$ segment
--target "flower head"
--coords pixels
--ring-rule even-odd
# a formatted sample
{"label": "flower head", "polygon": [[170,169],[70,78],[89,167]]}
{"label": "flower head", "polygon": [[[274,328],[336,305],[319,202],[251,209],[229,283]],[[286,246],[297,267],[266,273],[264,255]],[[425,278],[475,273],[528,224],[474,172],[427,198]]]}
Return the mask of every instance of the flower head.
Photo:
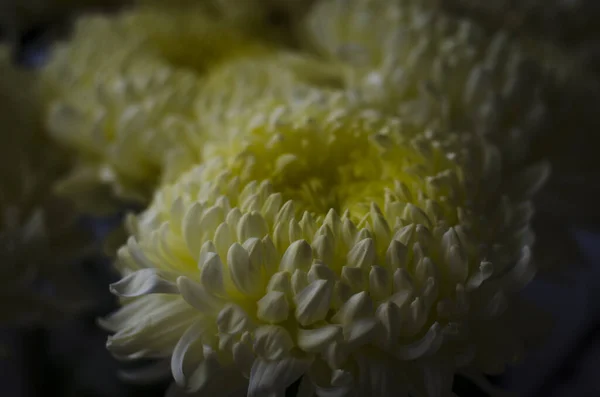
{"label": "flower head", "polygon": [[[250,108],[255,109],[256,102],[273,103],[294,103],[298,106],[309,103],[317,96],[323,96],[324,91],[333,98],[343,85],[343,72],[328,63],[303,54],[287,51],[277,51],[271,54],[239,58],[226,63],[208,73],[203,80],[201,90],[194,103],[195,121],[190,131],[202,131],[192,134],[197,139],[193,145],[185,145],[178,141],[177,149],[172,151],[163,169],[163,182],[171,183],[183,173],[198,164],[199,160],[205,157],[210,158],[215,143],[225,141],[234,142],[244,131],[240,115],[244,114],[248,123],[255,115],[245,109]],[[239,120],[235,124],[236,128],[231,128],[230,119]],[[222,146],[215,150],[223,150]]]}
{"label": "flower head", "polygon": [[180,387],[206,395],[239,392],[250,396],[283,395],[285,388],[302,376],[307,392],[387,396],[398,395],[441,395],[450,391],[454,372],[470,366],[488,372],[499,371],[520,352],[519,338],[502,335],[501,347],[492,338],[509,330],[507,306],[512,292],[532,277],[529,247],[533,241],[529,225],[531,206],[528,201],[546,177],[543,165],[526,171],[512,182],[488,191],[483,181],[498,181],[497,152],[473,135],[404,129],[400,119],[323,93],[323,99],[301,104],[267,101],[230,120],[224,140],[214,143],[210,158],[157,192],[152,204],[142,215],[127,220],[132,237],[119,251],[118,266],[125,277],[110,288],[123,299],[124,307],[101,323],[116,333],[108,340],[108,348],[120,357],[170,357],[173,376]]}
{"label": "flower head", "polygon": [[[70,266],[70,261],[89,244],[88,236],[76,225],[77,217],[70,204],[53,196],[52,183],[62,174],[68,164],[60,150],[52,145],[44,135],[43,126],[35,76],[12,66],[8,47],[0,46],[0,116],[2,144],[0,150],[0,292],[2,306],[0,310],[0,323],[48,320],[67,309],[76,307],[75,300],[69,300],[64,297],[81,300],[81,291],[77,290],[78,280],[77,271]],[[42,283],[47,283],[54,287],[62,287],[58,294],[49,296],[41,293]]]}
{"label": "flower head", "polygon": [[545,72],[518,43],[502,30],[491,36],[471,21],[450,16],[423,0],[324,0],[316,3],[306,19],[303,37],[309,47],[328,59],[350,66],[347,81],[348,87],[355,90],[369,103],[385,107],[402,117],[426,128],[435,128],[476,131],[500,148],[507,162],[517,163],[523,161],[530,141],[540,130],[547,109],[542,96],[545,85]]}
{"label": "flower head", "polygon": [[161,173],[162,166],[171,148],[178,145],[194,147],[200,139],[194,135],[198,130],[190,132],[194,101],[202,85],[202,77],[223,60],[269,52],[269,46],[225,18],[209,14],[201,7],[150,8],[136,8],[111,17],[94,16],[82,18],[77,25],[73,39],[56,47],[53,58],[42,72],[48,104],[48,125],[53,137],[62,144],[77,151],[79,164],[68,178],[60,184],[60,190],[93,209],[102,209],[107,206],[99,198],[98,191],[108,185],[117,197],[143,202],[148,199]]}

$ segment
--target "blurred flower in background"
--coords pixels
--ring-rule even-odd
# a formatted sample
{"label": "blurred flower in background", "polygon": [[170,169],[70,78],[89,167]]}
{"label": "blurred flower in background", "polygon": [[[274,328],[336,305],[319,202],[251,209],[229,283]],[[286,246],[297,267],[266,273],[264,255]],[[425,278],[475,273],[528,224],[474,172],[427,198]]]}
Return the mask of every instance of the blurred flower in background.
{"label": "blurred flower in background", "polygon": [[0,272],[2,303],[0,323],[27,322],[52,319],[64,311],[70,312],[85,305],[85,294],[79,283],[77,266],[75,260],[92,247],[90,236],[83,232],[72,204],[53,195],[53,184],[68,166],[68,156],[51,142],[45,134],[36,83],[37,77],[32,73],[19,70],[12,63],[7,46],[0,49],[1,74],[0,89],[1,100],[0,113],[2,129],[0,180]]}

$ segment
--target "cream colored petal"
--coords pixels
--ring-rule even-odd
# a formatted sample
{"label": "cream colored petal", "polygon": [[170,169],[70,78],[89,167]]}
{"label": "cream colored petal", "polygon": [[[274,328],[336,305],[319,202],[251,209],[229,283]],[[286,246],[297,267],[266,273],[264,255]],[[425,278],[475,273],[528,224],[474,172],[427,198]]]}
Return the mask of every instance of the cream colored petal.
{"label": "cream colored petal", "polygon": [[110,285],[110,292],[116,295],[129,298],[133,297],[137,297],[148,294],[178,294],[179,290],[176,283],[168,280],[173,277],[166,272],[155,269],[149,268],[136,271],[126,276],[119,281]]}

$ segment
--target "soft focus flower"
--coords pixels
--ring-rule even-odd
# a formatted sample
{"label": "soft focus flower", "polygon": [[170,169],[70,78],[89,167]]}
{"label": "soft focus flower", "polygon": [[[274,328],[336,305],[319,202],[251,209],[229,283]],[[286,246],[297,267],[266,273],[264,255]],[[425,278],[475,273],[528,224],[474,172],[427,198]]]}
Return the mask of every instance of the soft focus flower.
{"label": "soft focus flower", "polygon": [[347,86],[358,91],[368,102],[387,107],[405,120],[409,120],[427,128],[475,131],[498,146],[505,155],[505,161],[515,163],[522,161],[532,138],[539,132],[546,110],[542,97],[545,73],[506,32],[500,31],[491,36],[471,21],[446,15],[426,0],[325,0],[316,3],[307,17],[302,37],[309,47],[328,59],[352,66]]}
{"label": "soft focus flower", "polygon": [[[194,130],[201,130],[204,141],[190,148],[179,145],[172,162],[165,167],[165,182],[172,182],[185,171],[198,164],[199,158],[212,157],[212,150],[222,150],[222,146],[217,145],[215,149],[215,143],[230,142],[235,144],[235,138],[244,133],[244,123],[237,123],[237,128],[230,128],[230,119],[240,119],[240,114],[249,115],[247,122],[251,123],[253,115],[245,109],[255,107],[257,101],[275,104],[283,102],[297,106],[310,105],[316,96],[322,99],[329,97],[335,101],[344,86],[344,69],[303,54],[286,51],[278,51],[268,56],[248,57],[226,63],[208,74],[203,81],[201,91],[194,104],[195,116]],[[199,157],[197,147],[202,147]]]}
{"label": "soft focus flower", "polygon": [[[49,104],[48,121],[50,132],[57,141],[77,151],[80,165],[59,186],[61,191],[89,209],[102,210],[112,206],[113,196],[143,202],[148,199],[160,175],[162,166],[171,148],[177,145],[194,147],[199,138],[189,125],[193,115],[193,103],[202,85],[202,77],[218,64],[228,59],[269,52],[269,46],[233,24],[227,18],[205,13],[201,7],[163,8],[134,8],[115,17],[84,17],[78,23],[72,40],[56,47],[52,59],[42,72]],[[110,187],[111,192],[100,192]]]}
{"label": "soft focus flower", "polygon": [[474,134],[405,129],[401,119],[364,107],[344,95],[326,92],[303,102],[267,100],[230,119],[221,140],[210,144],[210,158],[158,191],[148,210],[126,222],[133,236],[119,251],[117,265],[125,277],[110,289],[123,298],[123,308],[100,323],[114,333],[107,347],[118,357],[132,359],[143,357],[168,358],[177,386],[203,395],[283,396],[287,387],[303,376],[300,395],[437,396],[450,394],[454,374],[459,371],[499,372],[522,353],[522,327],[515,324],[513,294],[534,276],[529,250],[534,238],[528,225],[533,211],[529,200],[548,175],[544,164],[527,169],[510,180],[503,178],[498,151]]}
{"label": "soft focus flower", "polygon": [[[30,73],[19,70],[11,64],[8,48],[1,46],[0,51],[0,116],[2,144],[0,150],[0,295],[0,324],[51,319],[62,311],[76,308],[82,304],[77,273],[70,261],[86,247],[87,237],[77,226],[76,214],[68,203],[52,195],[52,184],[65,169],[67,164],[63,153],[56,148],[45,138],[34,76]],[[44,294],[43,290],[50,288],[58,289],[58,293]]]}
{"label": "soft focus flower", "polygon": [[[545,158],[552,163],[552,176],[536,201],[536,234],[538,238],[536,257],[549,272],[545,277],[568,265],[584,262],[577,242],[570,231],[573,227],[593,229],[600,219],[600,208],[596,205],[600,189],[595,181],[600,179],[600,165],[595,157],[595,147],[589,145],[589,137],[594,135],[600,126],[596,113],[600,92],[600,79],[597,72],[598,46],[596,23],[599,9],[595,1],[550,1],[530,0],[514,2],[505,0],[450,0],[439,3],[447,10],[469,18],[489,31],[497,29],[512,30],[522,47],[553,73],[545,88],[544,97],[547,109],[543,118],[546,129],[532,141],[532,145],[526,153],[532,158]],[[565,281],[565,272],[559,272],[558,277]]]}

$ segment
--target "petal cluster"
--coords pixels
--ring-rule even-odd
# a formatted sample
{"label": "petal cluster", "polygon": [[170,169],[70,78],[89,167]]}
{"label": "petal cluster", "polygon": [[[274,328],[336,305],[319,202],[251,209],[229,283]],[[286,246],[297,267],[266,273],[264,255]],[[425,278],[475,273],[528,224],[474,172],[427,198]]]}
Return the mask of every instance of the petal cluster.
{"label": "petal cluster", "polygon": [[[218,64],[228,59],[269,52],[268,46],[247,34],[225,17],[208,14],[202,7],[190,6],[182,9],[153,7],[132,9],[115,16],[91,16],[83,18],[78,22],[72,39],[56,47],[52,59],[42,72],[45,87],[48,126],[53,137],[62,144],[77,151],[80,162],[69,177],[61,183],[60,189],[91,209],[102,208],[114,196],[144,203],[150,196],[170,152],[174,147],[186,147],[191,158],[198,153],[202,133],[192,127],[194,101],[201,89],[203,76]],[[99,198],[105,196],[104,204]]]}
{"label": "petal cluster", "polygon": [[[268,21],[268,8],[253,1],[222,0],[214,2],[179,1],[168,7],[150,1],[114,16],[94,16],[81,19],[71,40],[56,46],[52,61],[42,70],[48,125],[54,139],[77,153],[77,167],[57,188],[90,210],[110,209],[118,197],[148,204],[144,211],[125,219],[129,240],[118,250],[116,266],[124,277],[110,288],[122,300],[122,309],[100,321],[112,333],[107,347],[121,359],[158,358],[169,362],[176,390],[212,395],[284,396],[286,388],[300,379],[301,396],[441,396],[450,394],[455,373],[497,373],[522,354],[525,336],[518,315],[523,308],[514,295],[536,274],[530,252],[535,239],[530,224],[534,212],[531,199],[548,177],[547,164],[526,165],[525,156],[544,119],[545,70],[530,60],[526,51],[501,32],[491,36],[469,22],[445,15],[425,0],[317,0],[304,17],[292,18],[289,29]],[[296,7],[293,2],[274,0],[281,8]]]}
{"label": "petal cluster", "polygon": [[[110,288],[125,299],[123,309],[106,320],[116,334],[109,339],[108,348],[124,357],[170,357],[173,376],[180,387],[206,395],[242,391],[250,396],[283,395],[290,384],[303,376],[306,395],[331,393],[365,395],[438,395],[450,391],[454,372],[469,365],[487,371],[499,370],[519,352],[519,343],[505,343],[503,352],[488,353],[497,347],[486,324],[504,321],[510,293],[533,276],[529,246],[532,242],[527,219],[528,199],[546,175],[542,166],[517,179],[520,194],[512,196],[509,188],[499,201],[469,185],[479,183],[463,166],[463,156],[452,149],[460,145],[469,156],[481,158],[482,181],[496,172],[484,163],[486,148],[467,135],[422,133],[406,134],[399,119],[373,110],[281,105],[266,113],[267,106],[257,103],[252,124],[248,124],[244,115],[238,116],[244,133],[213,145],[222,147],[214,156],[158,191],[149,209],[127,223],[133,235],[119,251],[118,265],[125,277]],[[476,207],[487,200],[489,213]]]}
{"label": "petal cluster", "polygon": [[435,7],[428,0],[360,0],[356,1],[332,0],[318,2],[308,15],[304,29],[306,41],[316,52],[329,59],[352,66],[352,72],[348,76],[348,85],[357,89],[368,102],[379,104],[422,127],[477,131],[498,146],[513,161],[521,161],[532,138],[539,132],[547,110],[543,98],[545,83],[545,73],[542,67],[531,59],[534,57],[502,31],[491,35],[469,20],[453,18]]}

